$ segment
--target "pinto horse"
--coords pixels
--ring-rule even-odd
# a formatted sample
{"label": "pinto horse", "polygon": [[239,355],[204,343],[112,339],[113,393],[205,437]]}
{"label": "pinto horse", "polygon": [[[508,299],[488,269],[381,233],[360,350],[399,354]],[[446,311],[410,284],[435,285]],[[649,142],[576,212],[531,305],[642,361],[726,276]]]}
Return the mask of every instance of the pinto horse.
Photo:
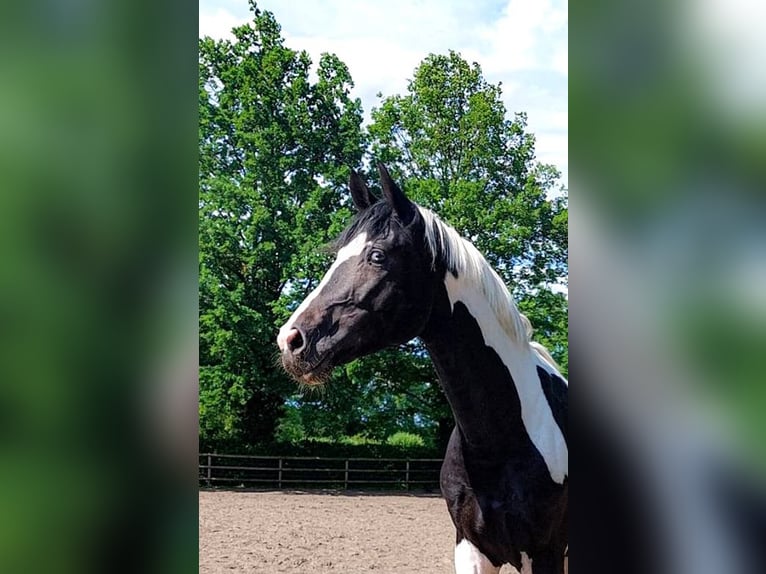
{"label": "pinto horse", "polygon": [[568,462],[567,427],[568,385],[544,347],[530,341],[531,328],[527,319],[518,311],[506,286],[477,249],[434,213],[410,201],[392,179],[384,166],[378,163],[384,199],[378,201],[358,175],[352,172],[349,188],[358,213],[338,240],[337,258],[319,284],[300,305],[277,334],[284,369],[305,384],[322,384],[335,366],[419,336],[428,350],[456,421],[440,473],[441,490],[456,530],[455,567],[457,574],[496,574],[506,562],[527,574],[564,573],[567,544]]}

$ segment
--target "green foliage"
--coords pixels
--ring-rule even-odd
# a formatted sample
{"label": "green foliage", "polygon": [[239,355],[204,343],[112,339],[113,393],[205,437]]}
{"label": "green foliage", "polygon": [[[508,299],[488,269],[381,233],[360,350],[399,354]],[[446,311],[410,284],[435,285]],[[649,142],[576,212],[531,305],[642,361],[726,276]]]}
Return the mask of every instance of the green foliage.
{"label": "green foliage", "polygon": [[417,340],[393,349],[387,349],[365,359],[352,362],[344,368],[337,369],[330,380],[321,391],[294,394],[288,399],[285,418],[292,420],[297,412],[306,437],[330,437],[340,442],[345,437],[357,435],[366,439],[381,441],[400,430],[427,437],[427,444],[444,443],[452,426],[452,416],[438,383],[433,367],[422,346]]}
{"label": "green foliage", "polygon": [[200,196],[199,200],[200,430],[203,437],[238,437],[249,442],[271,439],[283,409],[284,399],[294,386],[275,366],[274,333],[296,300],[303,298],[327,261],[317,247],[329,241],[351,214],[341,194],[348,176],[347,166],[359,164],[362,154],[361,103],[349,97],[352,82],[346,66],[334,56],[324,55],[319,63],[316,83],[309,81],[311,63],[307,54],[285,48],[274,15],[259,10],[253,2],[254,22],[234,29],[235,41],[199,40],[199,142]]}
{"label": "green foliage", "polygon": [[393,434],[386,439],[386,444],[408,448],[426,446],[423,438],[418,435],[400,431]]}
{"label": "green foliage", "polygon": [[199,453],[211,452],[249,454],[272,456],[340,457],[357,458],[439,458],[445,453],[442,447],[412,445],[408,446],[387,444],[386,442],[359,437],[355,438],[346,437],[340,440],[323,437],[315,437],[292,443],[286,442],[244,443],[238,439],[199,440]]}
{"label": "green foliage", "polygon": [[200,443],[240,451],[257,444],[260,451],[291,449],[283,454],[327,450],[324,440],[334,441],[338,448],[366,448],[379,453],[419,450],[440,453],[453,426],[452,416],[422,343],[413,341],[338,368],[322,391],[301,393],[276,364],[276,330],[320,279],[330,261],[322,247],[332,240],[352,217],[352,206],[346,190],[349,166],[360,166],[364,152],[387,163],[412,199],[433,209],[475,243],[515,293],[521,309],[537,328],[537,337],[567,370],[567,301],[551,287],[567,283],[567,203],[556,186],[556,168],[535,162],[533,136],[527,132],[524,113],[508,119],[499,86],[487,83],[478,64],[468,64],[456,53],[428,56],[415,71],[406,94],[383,98],[365,134],[362,128],[362,103],[349,97],[353,83],[347,67],[335,55],[323,54],[312,81],[309,55],[286,48],[275,18],[252,3],[253,21],[234,30],[235,41],[199,40],[199,211]]}
{"label": "green foliage", "polygon": [[541,289],[532,296],[523,298],[518,301],[518,309],[527,316],[535,328],[535,340],[545,345],[557,362],[563,375],[568,376],[568,322],[567,301],[563,294],[553,292],[547,289]]}
{"label": "green foliage", "polygon": [[381,443],[381,441],[373,439],[366,437],[361,434],[357,434],[352,436],[345,436],[341,437],[338,441],[339,444],[350,445],[377,445]]}
{"label": "green foliage", "polygon": [[279,421],[275,430],[274,437],[275,441],[279,443],[288,443],[295,444],[306,439],[306,433],[301,420],[301,412],[297,409],[288,407]]}

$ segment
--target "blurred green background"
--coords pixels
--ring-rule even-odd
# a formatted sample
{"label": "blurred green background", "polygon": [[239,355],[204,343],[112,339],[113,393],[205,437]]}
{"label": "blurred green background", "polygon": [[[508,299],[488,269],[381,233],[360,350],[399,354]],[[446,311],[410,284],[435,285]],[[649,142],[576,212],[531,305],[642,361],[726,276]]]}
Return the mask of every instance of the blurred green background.
{"label": "blurred green background", "polygon": [[[588,564],[587,571],[658,572],[763,572],[766,458],[766,385],[762,361],[766,353],[766,79],[763,4],[753,1],[688,0],[671,2],[610,2],[587,0],[572,5],[570,25],[570,337],[571,425],[589,439],[572,450],[573,522],[584,536],[572,541],[573,555]],[[604,507],[614,511],[606,527],[598,521]],[[598,451],[598,441],[614,441],[609,450]]]}
{"label": "blurred green background", "polygon": [[[196,567],[195,433],[196,429],[196,74],[196,19],[194,8],[180,2],[4,2],[0,16],[0,346],[0,572],[189,571]],[[183,425],[191,430],[186,444]]]}
{"label": "blurred green background", "polygon": [[[570,33],[571,193],[572,293],[590,284],[613,285],[612,298],[622,301],[624,332],[631,332],[630,316],[642,315],[647,333],[625,336],[628,343],[640,346],[639,338],[651,339],[661,355],[671,359],[680,375],[668,375],[668,383],[689,409],[705,410],[700,401],[722,416],[739,446],[761,467],[766,460],[766,418],[762,414],[766,399],[763,359],[766,348],[766,102],[766,69],[758,59],[765,46],[757,15],[763,11],[755,1],[729,3],[708,0],[676,2],[584,2],[573,6]],[[590,235],[596,227],[608,258],[577,250],[578,238]],[[627,284],[636,297],[619,290]]]}

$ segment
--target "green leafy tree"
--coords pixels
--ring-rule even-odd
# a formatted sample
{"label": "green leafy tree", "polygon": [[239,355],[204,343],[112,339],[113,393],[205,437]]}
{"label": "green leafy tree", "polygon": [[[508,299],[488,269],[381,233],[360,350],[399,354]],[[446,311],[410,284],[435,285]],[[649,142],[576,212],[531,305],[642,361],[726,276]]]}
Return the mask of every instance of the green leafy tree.
{"label": "green leafy tree", "polygon": [[276,19],[252,2],[253,22],[233,29],[235,41],[202,38],[199,43],[199,193],[200,424],[201,438],[238,438],[251,443],[271,440],[286,398],[296,387],[276,367],[275,332],[294,302],[306,294],[326,263],[326,256],[316,247],[328,242],[340,229],[351,214],[344,193],[349,165],[359,165],[362,156],[361,103],[349,97],[352,81],[347,68],[336,56],[323,55],[318,65],[316,82],[310,80],[311,61],[306,53],[285,48]]}
{"label": "green leafy tree", "polygon": [[478,63],[470,64],[452,51],[445,55],[429,55],[416,69],[407,94],[386,97],[372,113],[372,123],[369,128],[372,154],[390,165],[404,182],[408,195],[423,205],[432,208],[476,245],[512,290],[522,309],[528,314],[537,330],[537,339],[550,346],[556,358],[566,366],[566,298],[551,289],[567,283],[568,231],[566,198],[555,187],[559,174],[553,166],[541,164],[535,160],[535,137],[526,131],[526,116],[519,112],[510,120],[501,97],[501,86],[486,82]]}

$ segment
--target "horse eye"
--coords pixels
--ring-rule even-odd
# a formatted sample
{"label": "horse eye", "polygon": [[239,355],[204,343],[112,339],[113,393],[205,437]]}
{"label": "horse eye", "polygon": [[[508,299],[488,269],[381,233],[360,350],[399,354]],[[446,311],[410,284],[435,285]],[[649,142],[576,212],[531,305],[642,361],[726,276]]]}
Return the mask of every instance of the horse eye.
{"label": "horse eye", "polygon": [[376,249],[371,251],[369,258],[370,262],[377,264],[381,264],[385,261],[386,257],[385,252]]}

